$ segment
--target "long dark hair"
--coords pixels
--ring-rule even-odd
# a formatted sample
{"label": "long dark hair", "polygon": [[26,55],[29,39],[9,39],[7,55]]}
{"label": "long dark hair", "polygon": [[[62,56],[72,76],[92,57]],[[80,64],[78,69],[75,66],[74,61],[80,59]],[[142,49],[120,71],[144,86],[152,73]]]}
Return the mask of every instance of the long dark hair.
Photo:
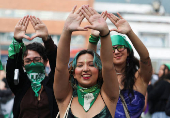
{"label": "long dark hair", "polygon": [[124,89],[128,89],[129,91],[128,95],[129,94],[130,94],[134,95],[133,88],[134,85],[136,80],[135,74],[138,70],[139,66],[139,61],[134,55],[133,49],[130,53],[130,51],[127,47],[127,53],[128,51],[129,55],[126,60],[126,65],[124,69],[125,70],[123,74],[123,77],[121,82],[124,86]]}
{"label": "long dark hair", "polygon": [[[170,71],[168,67],[165,65],[167,64],[163,64],[164,66],[163,73],[161,77],[159,77],[159,78],[154,84],[154,86],[161,80],[167,79],[166,78]],[[167,68],[168,71],[167,75],[165,72],[165,71]]]}
{"label": "long dark hair", "polygon": [[[163,74],[160,78],[159,76],[159,80],[160,80],[164,79],[166,75],[170,72],[169,68],[165,65],[167,64],[162,64],[164,65]],[[165,75],[165,70],[168,70],[168,73],[166,74]]]}

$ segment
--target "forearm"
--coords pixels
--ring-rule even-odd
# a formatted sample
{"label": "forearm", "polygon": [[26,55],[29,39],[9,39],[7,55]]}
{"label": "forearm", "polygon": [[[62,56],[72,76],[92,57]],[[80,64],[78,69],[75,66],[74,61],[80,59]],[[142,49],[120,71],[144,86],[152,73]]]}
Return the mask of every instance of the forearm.
{"label": "forearm", "polygon": [[68,66],[70,55],[70,48],[71,36],[71,32],[63,30],[63,32],[62,32],[60,40],[58,46],[57,54],[57,58],[56,63],[57,61],[56,65],[57,69],[61,69],[65,68],[64,69],[68,68]]}
{"label": "forearm", "polygon": [[[108,37],[101,37],[101,50],[100,54],[102,63],[102,68],[105,69],[112,69],[113,67],[113,58],[112,45],[111,46],[112,43],[111,42],[110,35],[106,36]],[[108,33],[109,30],[105,31]]]}
{"label": "forearm", "polygon": [[138,37],[133,31],[132,29],[131,31],[127,33],[128,38],[130,39],[133,45],[137,51],[139,55],[141,60],[146,59],[149,57],[149,54],[147,49],[140,39]]}
{"label": "forearm", "polygon": [[88,49],[90,49],[96,52],[97,50],[97,45],[93,44],[89,42],[88,47]]}
{"label": "forearm", "polygon": [[140,57],[140,61],[139,62],[140,66],[139,73],[143,79],[146,84],[146,86],[149,82],[151,78],[152,72],[152,66],[151,61],[149,55],[149,53],[146,47],[145,46],[135,33],[131,30],[127,35],[133,44],[138,53]]}
{"label": "forearm", "polygon": [[61,100],[65,99],[68,94],[69,93],[71,89],[69,88],[71,87],[69,83],[69,77],[68,66],[70,55],[70,47],[71,33],[63,30],[58,46],[57,52],[56,69],[55,68],[54,83],[53,87],[54,89],[55,97],[57,100]]}
{"label": "forearm", "polygon": [[46,48],[46,51],[47,55],[51,52],[53,52],[54,51],[56,47],[53,40],[52,40],[51,36],[48,36],[47,40],[43,40],[45,48]]}
{"label": "forearm", "polygon": [[[8,84],[13,92],[16,93],[13,91],[17,89],[14,88],[21,86],[22,86],[22,82],[25,81],[24,74],[23,66],[23,62],[22,58],[23,50],[22,48],[18,48],[18,52],[17,53],[15,52],[11,54],[14,54],[10,56],[12,56],[12,59],[9,55],[7,62],[6,69],[6,78],[8,82]],[[14,83],[14,71],[15,69],[19,69],[19,84],[16,86]]]}
{"label": "forearm", "polygon": [[118,82],[116,74],[113,63],[113,54],[110,36],[109,34],[107,37],[101,37],[101,54],[102,68],[103,82],[104,80],[103,84],[103,88],[105,92],[110,99],[114,100],[118,98],[119,92]]}
{"label": "forearm", "polygon": [[92,34],[89,36],[89,40],[88,49],[90,49],[96,52],[97,48],[97,44],[99,40],[99,36],[94,36],[96,35]]}

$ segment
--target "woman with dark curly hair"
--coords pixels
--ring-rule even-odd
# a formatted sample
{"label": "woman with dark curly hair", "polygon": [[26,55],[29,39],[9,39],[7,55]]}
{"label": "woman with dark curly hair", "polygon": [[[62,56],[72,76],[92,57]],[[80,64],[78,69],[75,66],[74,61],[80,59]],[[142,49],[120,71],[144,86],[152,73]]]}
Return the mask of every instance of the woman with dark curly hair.
{"label": "woman with dark curly hair", "polygon": [[[115,31],[119,33],[119,34],[111,36],[112,45],[113,53],[113,62],[117,76],[119,84],[120,92],[120,97],[119,97],[117,105],[115,114],[115,118],[124,118],[128,117],[135,118],[139,118],[143,110],[143,109],[145,102],[145,96],[147,89],[148,84],[150,80],[152,73],[152,69],[151,60],[150,60],[148,51],[144,45],[131,28],[128,22],[118,13],[118,17],[112,14],[105,12],[104,11],[101,15],[105,17],[106,15],[110,20],[114,25],[115,25],[117,29],[111,29],[111,31]],[[96,48],[97,43],[99,39],[99,33],[96,31],[92,30],[89,40],[90,44],[89,42],[88,48],[91,49],[95,50]],[[140,57],[140,61],[134,56],[134,52],[131,45],[129,43],[126,38],[126,36],[129,38]]]}

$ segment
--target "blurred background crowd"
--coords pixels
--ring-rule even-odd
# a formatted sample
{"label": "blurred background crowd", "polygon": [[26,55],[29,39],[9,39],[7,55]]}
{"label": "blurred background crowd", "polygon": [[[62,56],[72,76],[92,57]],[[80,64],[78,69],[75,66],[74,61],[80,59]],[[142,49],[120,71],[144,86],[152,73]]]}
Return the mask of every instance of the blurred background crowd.
{"label": "blurred background crowd", "polygon": [[[84,4],[88,4],[100,13],[107,10],[107,12],[115,14],[118,12],[128,21],[134,31],[142,41],[147,48],[149,52],[152,63],[153,69],[153,73],[150,84],[148,86],[148,92],[146,96],[146,103],[144,111],[142,115],[143,118],[149,118],[154,117],[153,114],[160,111],[163,112],[168,109],[168,100],[170,93],[170,54],[170,13],[169,0],[61,0],[17,0],[13,1],[9,0],[0,0],[0,59],[2,63],[2,66],[0,70],[0,117],[12,118],[11,112],[13,103],[13,99],[14,97],[8,86],[5,78],[6,62],[8,55],[8,48],[12,41],[13,37],[13,31],[16,24],[21,17],[28,15],[33,15],[41,19],[45,23],[52,38],[56,45],[58,44],[64,23],[69,13],[75,4],[79,7]],[[90,31],[86,32],[77,32],[73,33],[71,45],[71,49],[70,62],[77,52],[83,49],[87,48]],[[31,37],[33,34],[34,30],[29,24],[27,31],[27,35]],[[109,28],[116,27],[108,20],[106,20],[108,24]],[[83,27],[88,24],[88,23],[85,19],[82,24]],[[38,37],[33,40],[42,43],[42,41]],[[46,73],[50,72],[50,68],[48,65],[46,68]],[[33,41],[23,40],[25,44],[32,42]],[[136,52],[135,51],[135,56],[139,57]],[[99,43],[98,48],[98,53],[99,51],[100,45]],[[116,32],[111,32],[112,35]]]}

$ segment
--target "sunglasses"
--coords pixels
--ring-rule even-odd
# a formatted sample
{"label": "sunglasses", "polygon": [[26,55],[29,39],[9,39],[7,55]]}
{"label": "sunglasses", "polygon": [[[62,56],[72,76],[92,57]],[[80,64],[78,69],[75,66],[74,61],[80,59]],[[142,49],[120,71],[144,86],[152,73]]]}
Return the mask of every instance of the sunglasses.
{"label": "sunglasses", "polygon": [[118,45],[117,47],[113,47],[113,53],[114,53],[116,49],[120,52],[124,51],[126,47],[123,45]]}

